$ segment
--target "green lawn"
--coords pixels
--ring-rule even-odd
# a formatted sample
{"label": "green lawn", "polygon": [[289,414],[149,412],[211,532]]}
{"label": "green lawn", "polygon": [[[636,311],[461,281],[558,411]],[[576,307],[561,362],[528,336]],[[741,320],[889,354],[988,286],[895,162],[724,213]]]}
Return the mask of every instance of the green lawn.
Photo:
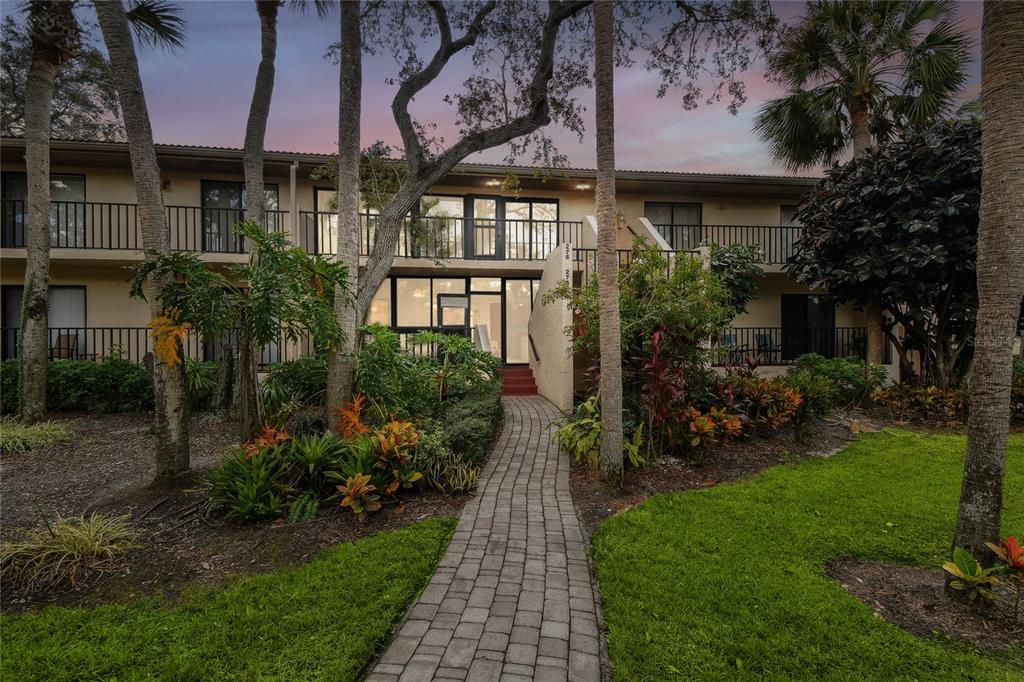
{"label": "green lawn", "polygon": [[[835,457],[776,467],[751,480],[704,490],[654,497],[641,506],[606,522],[594,537],[594,551],[616,680],[681,679],[1024,679],[1024,644],[996,654],[983,654],[973,647],[939,638],[920,640],[881,620],[822,572],[827,560],[843,555],[930,567],[940,566],[953,533],[965,445],[965,438],[892,431],[864,436]],[[1024,437],[1014,436],[1008,458],[1006,485],[1008,508],[1003,515],[1004,531],[1024,532]]]}
{"label": "green lawn", "polygon": [[435,518],[403,529],[339,545],[300,567],[238,580],[225,588],[202,590],[173,605],[145,601],[87,609],[50,607],[36,614],[2,616],[2,679],[7,680],[258,680],[356,680],[412,601],[426,585],[449,540],[455,521]]}

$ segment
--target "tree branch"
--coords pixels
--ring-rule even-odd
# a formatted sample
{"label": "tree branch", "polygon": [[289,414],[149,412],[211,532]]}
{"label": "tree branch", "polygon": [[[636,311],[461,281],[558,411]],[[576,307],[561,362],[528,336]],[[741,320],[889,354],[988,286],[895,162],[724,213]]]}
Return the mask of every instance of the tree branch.
{"label": "tree branch", "polygon": [[452,40],[451,28],[447,12],[442,1],[436,0],[428,3],[434,13],[440,36],[440,45],[427,66],[413,74],[402,82],[392,102],[392,112],[402,138],[411,174],[416,174],[425,158],[425,152],[417,134],[416,127],[409,112],[409,105],[413,98],[439,76],[444,67],[456,53],[476,43],[486,17],[497,7],[496,1],[492,0],[481,7],[464,35],[457,40]]}

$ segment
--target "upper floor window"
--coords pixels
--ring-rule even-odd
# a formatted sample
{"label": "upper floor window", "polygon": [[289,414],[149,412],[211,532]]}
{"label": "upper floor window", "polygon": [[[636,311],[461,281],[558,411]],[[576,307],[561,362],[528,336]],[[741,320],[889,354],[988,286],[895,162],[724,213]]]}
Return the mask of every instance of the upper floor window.
{"label": "upper floor window", "polygon": [[[243,219],[243,211],[245,207],[245,184],[237,181],[203,180],[201,184],[201,197],[203,220],[203,250],[213,252],[244,252],[243,239],[234,233],[233,226]],[[278,213],[279,205],[279,193],[277,184],[266,184],[265,189],[267,214],[265,218],[265,226],[272,231],[280,231],[284,225],[284,218]]]}
{"label": "upper floor window", "polygon": [[[80,174],[50,174],[51,226],[51,246],[69,248],[83,247],[85,243],[86,221],[86,177]],[[4,247],[25,247],[25,229],[27,221],[27,175],[23,172],[4,172],[2,176],[2,210],[0,214],[1,242]]]}
{"label": "upper floor window", "polygon": [[702,204],[698,203],[664,202],[645,202],[645,216],[666,241],[672,250],[688,250],[696,248],[701,240]]}
{"label": "upper floor window", "polygon": [[780,211],[780,226],[785,227],[793,227],[800,226],[800,222],[797,218],[797,213],[799,209],[799,205],[782,205]]}

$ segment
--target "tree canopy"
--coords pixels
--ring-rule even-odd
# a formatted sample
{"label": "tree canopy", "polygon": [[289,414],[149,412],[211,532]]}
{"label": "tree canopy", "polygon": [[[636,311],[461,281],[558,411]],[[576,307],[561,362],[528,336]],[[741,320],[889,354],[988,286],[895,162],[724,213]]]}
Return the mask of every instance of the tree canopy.
{"label": "tree canopy", "polygon": [[[58,139],[80,139],[104,141],[123,141],[124,135],[118,99],[107,60],[101,51],[90,40],[84,31],[75,57],[61,66],[56,79],[51,120],[51,136]],[[0,134],[7,137],[21,137],[24,133],[24,88],[31,59],[31,40],[27,29],[9,15],[4,17],[0,29]]]}
{"label": "tree canopy", "polygon": [[[941,122],[865,152],[852,161],[831,170],[805,200],[797,214],[804,232],[786,269],[799,282],[833,293],[840,301],[863,306],[878,300],[891,318],[889,336],[905,360],[908,351],[919,351],[926,378],[941,385],[955,385],[964,377],[970,355],[968,341],[973,332],[977,303],[975,272],[981,169],[980,127],[975,120]],[[895,322],[904,325],[905,338],[893,336],[890,329]]]}

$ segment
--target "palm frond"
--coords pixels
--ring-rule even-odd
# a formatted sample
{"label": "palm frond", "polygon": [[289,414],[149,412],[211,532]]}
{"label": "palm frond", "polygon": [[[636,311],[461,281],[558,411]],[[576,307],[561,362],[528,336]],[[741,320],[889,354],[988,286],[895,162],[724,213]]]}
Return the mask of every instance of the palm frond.
{"label": "palm frond", "polygon": [[844,124],[845,117],[835,88],[826,88],[816,91],[792,91],[786,96],[768,101],[762,107],[754,121],[754,130],[769,146],[770,152],[774,158],[784,163],[792,170],[798,170],[834,161],[847,146]]}
{"label": "palm frond", "polygon": [[[318,17],[322,19],[328,16],[337,4],[337,0],[313,0],[313,4]],[[289,0],[289,7],[297,10],[301,13],[304,13],[308,7],[308,0]]]}
{"label": "palm frond", "polygon": [[173,50],[184,45],[186,25],[179,6],[166,0],[130,0],[127,13],[127,17],[139,42],[150,47]]}

